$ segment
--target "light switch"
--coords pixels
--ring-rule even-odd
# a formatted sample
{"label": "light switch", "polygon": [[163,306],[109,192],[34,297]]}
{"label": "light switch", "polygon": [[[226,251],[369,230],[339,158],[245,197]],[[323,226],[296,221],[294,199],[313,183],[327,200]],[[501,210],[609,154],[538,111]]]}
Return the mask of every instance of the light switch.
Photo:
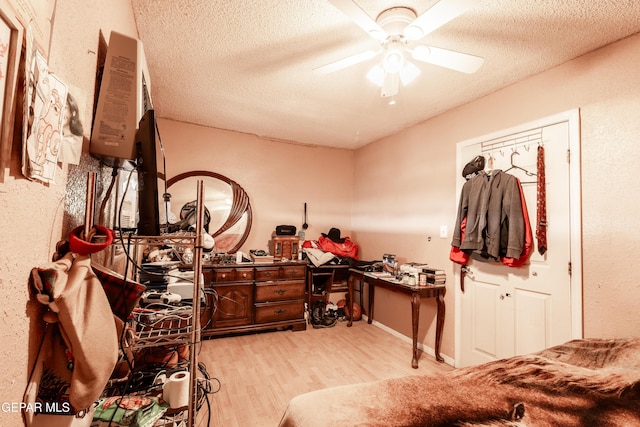
{"label": "light switch", "polygon": [[447,238],[448,234],[448,227],[445,225],[441,225],[440,228],[440,238]]}

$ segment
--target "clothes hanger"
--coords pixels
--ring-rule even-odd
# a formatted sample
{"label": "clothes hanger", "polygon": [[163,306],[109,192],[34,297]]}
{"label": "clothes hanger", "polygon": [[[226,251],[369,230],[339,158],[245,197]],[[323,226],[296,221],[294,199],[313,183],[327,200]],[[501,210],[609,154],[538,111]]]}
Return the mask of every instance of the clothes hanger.
{"label": "clothes hanger", "polygon": [[519,166],[515,164],[514,163],[514,155],[518,155],[520,154],[517,150],[513,150],[511,154],[511,160],[510,158],[511,166],[503,172],[507,172],[513,169],[521,170],[522,171],[528,176],[537,176],[537,174]]}

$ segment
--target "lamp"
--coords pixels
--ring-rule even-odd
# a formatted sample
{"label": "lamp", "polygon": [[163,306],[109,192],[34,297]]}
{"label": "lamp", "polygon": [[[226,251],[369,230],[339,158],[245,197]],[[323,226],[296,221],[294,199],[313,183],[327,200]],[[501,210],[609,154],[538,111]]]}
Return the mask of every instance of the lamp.
{"label": "lamp", "polygon": [[403,86],[407,86],[410,83],[420,74],[420,70],[412,63],[403,59],[403,67],[395,72],[390,72],[385,70],[385,63],[377,64],[369,70],[366,76],[372,83],[381,88],[381,97],[393,97],[398,93],[399,87],[399,83],[402,82]]}
{"label": "lamp", "polygon": [[403,51],[402,41],[400,37],[393,37],[385,46],[386,51],[382,62],[371,68],[367,74],[367,78],[376,85],[381,88],[381,94],[382,98],[395,96],[398,93],[400,81],[405,86],[412,82],[420,73],[420,70],[413,64],[405,59]]}
{"label": "lamp", "polygon": [[404,56],[400,50],[396,48],[391,48],[385,55],[383,61],[383,67],[386,73],[398,73],[403,68],[405,61]]}
{"label": "lamp", "polygon": [[411,62],[406,61],[405,66],[400,70],[399,75],[401,82],[405,86],[412,82],[420,73],[420,69]]}
{"label": "lamp", "polygon": [[370,69],[366,76],[368,80],[375,84],[375,85],[382,88],[385,78],[385,70],[381,64],[377,64]]}

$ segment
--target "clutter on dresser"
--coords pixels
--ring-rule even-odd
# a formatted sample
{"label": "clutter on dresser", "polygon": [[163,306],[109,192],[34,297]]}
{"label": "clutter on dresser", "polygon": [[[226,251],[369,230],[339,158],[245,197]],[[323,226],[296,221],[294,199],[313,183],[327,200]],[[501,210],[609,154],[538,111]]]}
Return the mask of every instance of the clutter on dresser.
{"label": "clutter on dresser", "polygon": [[295,227],[293,227],[294,235],[282,235],[277,233],[277,230],[272,233],[271,239],[269,242],[269,252],[274,258],[274,260],[297,260],[301,242],[299,238],[295,233]]}
{"label": "clutter on dresser", "polygon": [[250,262],[252,261],[249,256],[242,251],[237,251],[235,254],[235,262],[239,264],[245,262]]}
{"label": "clutter on dresser", "polygon": [[296,235],[296,227],[292,225],[277,225],[275,229],[275,234],[279,236],[292,236]]}
{"label": "clutter on dresser", "polygon": [[250,256],[253,262],[256,263],[272,263],[274,260],[274,256],[263,250],[257,249],[252,249],[254,250],[250,250]]}

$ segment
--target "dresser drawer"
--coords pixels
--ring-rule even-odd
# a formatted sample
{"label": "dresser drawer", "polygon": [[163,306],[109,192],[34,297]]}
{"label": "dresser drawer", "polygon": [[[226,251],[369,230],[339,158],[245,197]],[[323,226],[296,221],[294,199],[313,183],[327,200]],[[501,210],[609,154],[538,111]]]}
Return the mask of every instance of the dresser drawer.
{"label": "dresser drawer", "polygon": [[304,318],[304,300],[297,300],[295,301],[291,301],[275,303],[260,303],[255,305],[255,323],[262,323],[302,319]]}
{"label": "dresser drawer", "polygon": [[257,302],[280,301],[285,300],[300,299],[304,299],[306,285],[304,281],[298,280],[280,280],[280,281],[260,283],[256,283],[256,290],[255,301]]}
{"label": "dresser drawer", "polygon": [[255,278],[256,282],[261,282],[277,280],[280,278],[280,267],[259,267],[255,269]]}
{"label": "dresser drawer", "polygon": [[293,266],[287,266],[282,268],[281,275],[281,279],[304,279],[306,275],[306,271],[307,267],[306,265],[297,265]]}
{"label": "dresser drawer", "polygon": [[255,276],[253,268],[245,268],[241,269],[236,269],[235,274],[235,280],[238,281],[253,281]]}
{"label": "dresser drawer", "polygon": [[253,268],[245,268],[241,269],[231,268],[218,268],[204,277],[210,278],[211,283],[221,283],[250,281],[254,281],[254,272]]}

